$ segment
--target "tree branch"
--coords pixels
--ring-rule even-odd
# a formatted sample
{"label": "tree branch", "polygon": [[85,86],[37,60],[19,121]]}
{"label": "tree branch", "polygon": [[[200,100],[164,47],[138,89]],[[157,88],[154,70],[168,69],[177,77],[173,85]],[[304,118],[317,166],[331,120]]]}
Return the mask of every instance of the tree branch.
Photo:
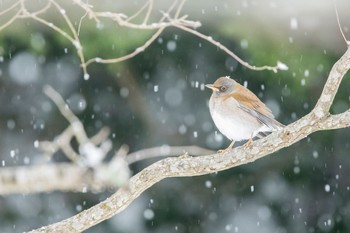
{"label": "tree branch", "polygon": [[167,158],[154,163],[129,179],[127,187],[121,188],[109,198],[102,202],[72,217],[57,223],[32,231],[33,232],[80,232],[109,218],[123,210],[147,189],[156,183],[168,177],[174,177],[197,176],[217,172],[252,162],[258,159],[298,142],[312,133],[317,131],[348,127],[350,124],[350,109],[338,115],[330,115],[328,110],[332,103],[341,81],[350,67],[350,48],[345,53],[333,67],[330,73],[319,101],[312,112],[281,130],[273,133],[266,137],[253,142],[248,148],[238,147],[223,155],[214,154],[196,157],[186,156]]}
{"label": "tree branch", "polygon": [[326,84],[325,84],[321,95],[315,107],[312,112],[318,117],[320,118],[324,116],[329,110],[332,104],[339,87],[343,77],[345,74],[350,68],[349,58],[350,54],[349,45],[348,48],[345,53],[333,66],[327,79]]}
{"label": "tree branch", "polygon": [[[147,48],[158,38],[165,28],[171,27],[175,27],[181,30],[186,31],[194,35],[207,41],[216,46],[238,61],[242,65],[253,70],[271,70],[275,72],[279,70],[284,70],[289,68],[284,64],[278,61],[276,66],[253,66],[243,60],[219,42],[215,40],[211,37],[194,30],[202,25],[199,21],[188,20],[186,15],[181,16],[181,12],[186,0],[174,1],[163,15],[163,16],[153,22],[147,23],[149,21],[151,12],[153,12],[154,0],[149,0],[133,15],[129,17],[124,14],[107,11],[98,12],[93,10],[93,6],[81,0],[75,0],[72,2],[85,11],[79,22],[77,29],[74,26],[72,21],[68,16],[65,8],[58,4],[56,0],[48,0],[47,4],[39,10],[35,12],[30,12],[26,6],[26,3],[31,1],[17,0],[19,1],[0,13],[1,16],[15,10],[17,6],[20,6],[19,10],[5,23],[0,26],[0,31],[6,28],[18,19],[32,19],[52,29],[70,41],[76,49],[77,56],[79,57],[81,66],[86,80],[90,78],[87,69],[90,64],[95,63],[116,63],[124,61],[133,57],[144,51]],[[109,58],[111,59],[96,57],[86,59],[84,52],[84,45],[81,43],[79,35],[82,22],[86,15],[96,22],[100,22],[100,18],[106,18],[115,22],[120,26],[132,29],[143,30],[153,30],[157,29],[152,35],[144,44],[128,54],[120,57]],[[53,6],[59,12],[62,18],[68,27],[68,29],[64,29],[55,24],[44,17],[38,16],[46,11]],[[132,23],[133,19],[143,13],[145,10],[146,12],[142,23]],[[171,12],[174,12],[171,18]]]}
{"label": "tree branch", "polygon": [[[29,166],[11,167],[5,167],[0,169],[0,195],[8,195],[18,193],[27,193],[50,192],[57,190],[61,191],[84,192],[90,191],[95,192],[101,192],[108,188],[116,188],[122,185],[127,181],[129,177],[125,177],[125,172],[128,165],[147,159],[163,156],[170,156],[189,153],[193,155],[198,155],[207,154],[213,151],[195,146],[174,147],[168,146],[161,146],[137,151],[125,156],[125,147],[121,148],[120,153],[117,153],[109,163],[102,163],[93,167],[83,166],[73,163],[46,164]],[[120,166],[124,160],[125,166]]]}

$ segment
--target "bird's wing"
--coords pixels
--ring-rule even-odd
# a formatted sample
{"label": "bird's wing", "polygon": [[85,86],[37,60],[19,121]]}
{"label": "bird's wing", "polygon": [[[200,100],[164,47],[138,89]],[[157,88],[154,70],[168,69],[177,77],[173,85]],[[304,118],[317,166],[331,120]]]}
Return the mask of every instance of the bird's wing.
{"label": "bird's wing", "polygon": [[271,110],[253,93],[239,84],[237,85],[236,83],[235,90],[228,96],[234,98],[239,104],[239,108],[240,108],[256,118],[263,124],[269,127],[270,128],[277,129],[284,126],[275,120]]}
{"label": "bird's wing", "polygon": [[275,118],[274,117],[270,109],[253,93],[248,89],[244,87],[237,83],[234,92],[230,95],[238,101],[243,108],[245,108],[253,110],[261,114],[271,118]]}

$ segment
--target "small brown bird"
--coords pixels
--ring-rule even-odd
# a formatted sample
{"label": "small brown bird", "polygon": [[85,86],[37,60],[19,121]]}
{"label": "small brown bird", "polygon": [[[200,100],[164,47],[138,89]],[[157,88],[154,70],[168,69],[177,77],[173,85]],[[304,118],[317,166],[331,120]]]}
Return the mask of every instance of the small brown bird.
{"label": "small brown bird", "polygon": [[220,154],[229,151],[236,141],[248,140],[245,146],[249,146],[255,136],[260,137],[266,135],[267,132],[278,130],[284,127],[284,125],[275,120],[271,111],[255,94],[229,77],[221,77],[214,82],[214,84],[208,84],[205,86],[213,90],[213,92],[209,101],[209,107],[211,115],[215,124],[221,133],[231,140],[232,140],[231,144],[225,149],[219,151]]}

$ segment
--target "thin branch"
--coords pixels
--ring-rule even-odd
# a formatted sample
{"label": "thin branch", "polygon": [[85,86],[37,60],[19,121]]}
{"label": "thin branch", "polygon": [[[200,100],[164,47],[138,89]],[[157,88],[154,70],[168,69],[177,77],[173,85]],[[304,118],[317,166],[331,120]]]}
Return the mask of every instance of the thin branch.
{"label": "thin branch", "polygon": [[[73,25],[73,24],[68,16],[67,17],[66,10],[61,7],[56,1],[52,0],[49,1],[58,9],[58,10],[67,24],[70,30],[73,35],[74,39],[74,41],[72,41],[73,44],[77,50],[78,57],[80,58],[80,63],[83,64],[85,63],[85,59],[81,43],[79,38],[78,33]],[[84,75],[87,74],[87,70],[85,66],[82,66],[84,74]]]}
{"label": "thin branch", "polygon": [[48,1],[46,5],[42,8],[37,11],[33,12],[30,13],[36,15],[37,15],[45,13],[51,6],[51,1]]}
{"label": "thin branch", "polygon": [[[185,154],[191,152],[191,155],[201,155],[203,151],[208,152],[206,149],[193,146],[175,147],[167,147],[166,151],[163,146],[137,151],[131,154],[129,159],[127,155],[128,147],[124,144],[118,151],[111,161],[97,165],[92,169],[85,166],[81,166],[76,163],[61,163],[37,165],[14,167],[4,167],[0,169],[0,195],[7,195],[19,193],[27,193],[52,192],[57,190],[75,192],[85,192],[89,191],[96,192],[101,192],[108,188],[117,188],[122,184],[128,181],[128,177],[121,177],[121,174],[129,164],[146,159],[163,156]],[[114,171],[115,175],[111,176],[107,174],[107,171]],[[124,161],[123,168],[119,165]]]}
{"label": "thin branch", "polygon": [[20,14],[21,16],[22,11],[20,9],[17,13],[6,22],[0,26],[0,31],[12,24],[18,17],[19,19]]}
{"label": "thin branch", "polygon": [[63,30],[52,23],[45,20],[41,18],[34,14],[28,13],[27,14],[23,16],[28,17],[30,17],[39,22],[45,25],[54,30],[63,36],[71,42],[73,43],[74,41],[74,39],[64,31]]}
{"label": "thin branch", "polygon": [[79,154],[75,152],[70,143],[74,135],[74,132],[73,127],[69,126],[62,133],[55,137],[55,138],[52,142],[50,141],[43,141],[39,142],[38,147],[44,154],[46,157],[51,158],[57,151],[62,150],[66,157],[70,159],[72,161],[76,163],[78,162]]}
{"label": "thin branch", "polygon": [[[41,141],[37,144],[37,148],[42,151],[45,155],[46,157],[51,158],[54,154],[60,150],[62,150],[65,156],[75,163],[78,163],[79,158],[79,154],[73,149],[70,142],[75,135],[75,133],[72,125],[69,125],[64,131],[57,136],[55,138],[53,141]],[[103,127],[97,134],[90,138],[90,141],[95,145],[99,145],[108,140],[108,136],[110,131],[108,127]]]}
{"label": "thin branch", "polygon": [[153,8],[153,0],[149,0],[148,3],[149,3],[147,11],[143,22],[141,23],[143,24],[147,24],[147,20],[148,21]]}
{"label": "thin branch", "polygon": [[174,16],[175,19],[178,19],[180,15],[182,9],[186,1],[187,0],[181,0],[181,1],[178,8],[177,8],[176,12]]}
{"label": "thin branch", "polygon": [[260,71],[263,70],[271,70],[275,72],[280,69],[280,66],[279,65],[273,66],[253,66],[243,60],[238,56],[226,47],[219,42],[215,40],[211,37],[205,35],[193,29],[189,28],[177,23],[176,22],[173,26],[178,28],[184,31],[186,31],[199,37],[218,47],[218,48],[222,50],[239,62],[239,63],[248,68],[252,70]]}
{"label": "thin branch", "polygon": [[80,7],[83,8],[84,11],[88,14],[89,18],[94,20],[94,21],[98,23],[99,21],[100,23],[100,21],[97,16],[96,16],[94,11],[90,9],[93,7],[93,6],[80,0],[73,0],[74,3]]}
{"label": "thin branch", "polygon": [[[191,28],[196,28],[200,26],[200,22],[192,21],[186,19],[187,15],[180,17],[180,15],[186,0],[175,1],[157,22],[147,24],[154,5],[153,0],[150,0],[139,9],[133,16],[129,17],[121,13],[103,12],[96,12],[92,10],[92,6],[80,0],[74,0],[74,3],[81,7],[89,17],[99,23],[99,17],[107,18],[116,21],[121,26],[133,29],[150,30],[159,29],[145,44],[129,54],[118,58],[106,59],[96,57],[85,61],[85,58],[79,36],[81,22],[84,16],[80,20],[78,30],[75,29],[70,19],[66,14],[64,9],[54,0],[49,0],[48,5],[38,12],[30,13],[25,8],[23,1],[19,2],[22,4],[22,13],[12,18],[8,22],[1,26],[0,30],[8,26],[18,17],[29,17],[51,28],[66,38],[75,46],[84,74],[84,78],[88,80],[89,76],[87,70],[87,66],[94,62],[107,64],[110,63],[116,63],[124,61],[133,57],[145,50],[161,33],[165,28],[173,26],[190,33],[209,42],[225,52],[236,60],[241,64],[246,67],[253,70],[271,70],[275,72],[285,69],[285,65],[281,66],[279,62],[276,66],[253,66],[243,60],[238,56],[216,40],[197,31]],[[68,34],[57,26],[38,16],[38,13],[45,11],[52,3],[61,14],[68,26],[72,34],[72,36]],[[135,17],[143,12],[147,8],[145,18],[141,24],[131,23],[130,21]],[[177,6],[174,16],[171,18],[169,13]],[[167,18],[167,22],[163,21]],[[14,5],[10,7],[13,9]]]}
{"label": "thin branch", "polygon": [[135,18],[142,13],[147,6],[149,6],[149,1],[147,1],[136,13],[126,19],[127,22],[129,22]]}
{"label": "thin branch", "polygon": [[44,93],[54,102],[60,111],[63,116],[69,121],[72,126],[72,128],[80,144],[84,144],[85,143],[89,140],[84,130],[83,131],[84,127],[80,121],[69,108],[68,106],[58,92],[55,91],[51,86],[47,85],[43,88]]}
{"label": "thin branch", "polygon": [[[44,93],[54,102],[62,114],[67,120],[70,124],[67,129],[60,134],[53,142],[43,142],[39,143],[39,148],[42,148],[47,155],[51,155],[60,149],[64,152],[66,156],[74,162],[83,166],[95,167],[101,164],[108,153],[111,149],[112,145],[111,141],[107,138],[109,133],[108,129],[104,128],[96,135],[91,139],[88,138],[83,125],[81,121],[74,114],[70,109],[58,92],[57,92],[50,86],[46,85],[43,89]],[[73,149],[70,142],[73,136],[77,139],[79,146],[79,156]],[[128,166],[123,170],[128,170]]]}
{"label": "thin branch", "polygon": [[90,141],[96,145],[98,145],[107,140],[108,137],[110,133],[110,129],[107,127],[103,127],[99,132],[90,138]]}
{"label": "thin branch", "polygon": [[86,11],[85,14],[80,18],[77,31],[78,37],[80,34],[80,33],[82,22],[84,19],[88,14]]}
{"label": "thin branch", "polygon": [[[162,32],[168,25],[167,25],[163,23],[163,26],[159,28],[157,32],[154,34],[152,36],[149,40],[145,42],[145,44],[138,48],[133,52],[124,56],[118,58],[110,59],[94,58],[90,59],[84,64],[81,65],[86,69],[87,66],[94,62],[99,63],[105,63],[105,64],[122,62],[123,61],[131,58],[137,55],[142,52],[151,44],[157,39]],[[164,16],[160,19],[160,23],[161,22],[168,17],[169,12],[171,12],[175,6],[177,2],[176,0],[163,15]],[[190,26],[196,27],[198,26],[198,22],[188,21],[189,24],[190,22]]]}
{"label": "thin branch", "polygon": [[336,16],[337,21],[339,29],[343,38],[345,42],[348,46],[350,45],[350,41],[348,40],[347,39],[342,29],[340,21],[337,7],[336,2],[336,0],[334,0],[334,5]]}
{"label": "thin branch", "polygon": [[14,3],[13,5],[6,9],[0,12],[0,16],[4,15],[5,14],[13,9],[21,4],[21,2],[16,2],[18,3]]}
{"label": "thin branch", "polygon": [[99,63],[109,64],[112,63],[117,63],[131,58],[141,53],[151,44],[155,41],[165,28],[164,27],[159,29],[158,30],[155,34],[153,34],[151,38],[145,42],[145,44],[140,47],[139,47],[131,53],[121,57],[112,59],[104,59],[96,57],[96,58],[89,59],[86,63],[81,66],[83,66],[87,67],[90,64],[94,62]]}

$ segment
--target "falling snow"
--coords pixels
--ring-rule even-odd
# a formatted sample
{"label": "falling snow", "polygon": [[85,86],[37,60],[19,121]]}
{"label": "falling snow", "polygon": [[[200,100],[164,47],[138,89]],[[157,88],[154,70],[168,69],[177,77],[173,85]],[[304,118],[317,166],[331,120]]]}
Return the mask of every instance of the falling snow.
{"label": "falling snow", "polygon": [[172,41],[168,41],[166,46],[167,46],[168,51],[173,52],[175,51],[177,46],[175,41],[171,40]]}
{"label": "falling snow", "polygon": [[[318,26],[329,12],[318,11],[310,18],[300,13],[311,9],[313,4],[293,4],[289,7],[274,1],[264,4],[258,1],[206,2],[184,4],[178,18],[174,17],[176,9],[166,13],[166,9],[152,9],[147,19],[142,18],[149,11],[150,3],[134,19],[128,20],[137,10],[130,8],[130,15],[115,14],[117,24],[123,21],[135,25],[140,22],[142,27],[158,29],[170,23],[189,23],[185,27],[192,30],[191,21],[195,19],[206,25],[200,32],[206,35],[205,39],[177,28],[166,30],[148,47],[145,43],[156,30],[147,30],[139,35],[137,30],[131,29],[124,33],[101,17],[90,20],[82,11],[71,21],[78,37],[64,25],[64,17],[71,17],[72,9],[55,8],[56,20],[49,14],[37,15],[48,21],[46,25],[25,20],[23,25],[12,24],[2,30],[4,41],[0,48],[1,151],[1,167],[32,166],[68,162],[74,165],[61,150],[47,159],[41,150],[47,140],[59,140],[59,134],[70,125],[54,102],[41,91],[43,86],[50,85],[61,95],[69,108],[83,124],[90,139],[105,126],[111,131],[108,137],[114,148],[103,160],[103,152],[95,144],[79,145],[75,137],[70,145],[85,159],[79,166],[89,167],[86,178],[94,177],[94,166],[106,165],[122,144],[128,144],[131,152],[161,145],[160,155],[171,154],[171,146],[192,145],[209,149],[208,157],[226,161],[227,157],[216,155],[215,151],[227,147],[230,141],[218,131],[210,115],[208,101],[212,93],[204,84],[215,82],[216,77],[229,75],[256,94],[272,111],[277,120],[286,125],[299,119],[312,110],[322,89],[322,83],[317,80],[326,78],[332,66],[333,58],[342,56],[341,46],[327,46],[338,39],[340,35]],[[184,232],[325,232],[348,231],[346,207],[350,190],[346,175],[348,170],[347,150],[350,146],[347,131],[336,130],[332,133],[320,132],[302,141],[293,149],[276,152],[288,155],[284,160],[279,156],[245,166],[235,167],[224,172],[183,179],[166,179],[153,187],[105,225],[106,232]],[[27,220],[40,217],[33,227],[59,221],[87,209],[97,200],[103,199],[119,187],[111,187],[103,192],[91,192],[90,185],[79,185],[81,193],[48,192],[43,195],[5,195],[0,216],[5,220],[0,225],[0,232],[23,232],[31,230]],[[251,71],[218,47],[221,43],[251,65],[276,65],[277,73]],[[140,54],[127,61],[116,64],[104,65],[103,60],[136,52]],[[339,106],[349,107],[350,95],[337,97],[331,111],[337,113]],[[207,168],[227,169],[229,164],[218,163],[213,165],[202,152],[197,161],[210,164]],[[231,161],[242,159],[239,153],[243,141],[235,143]],[[258,32],[260,19],[266,20],[263,30],[266,35],[255,37],[246,32]],[[134,164],[135,173],[149,164],[163,157]],[[98,9],[107,14],[114,14],[101,5],[97,7],[86,5],[92,12]],[[251,155],[260,153],[259,147],[255,146],[249,150]],[[324,95],[319,101],[332,101],[333,95]],[[16,8],[0,16],[10,19]],[[324,117],[322,109],[315,109],[316,117]],[[63,25],[64,32],[60,35],[54,29]],[[166,16],[161,24],[153,21],[158,17]],[[96,62],[83,68],[81,64],[90,60]],[[92,42],[84,36],[91,33]],[[100,217],[102,212],[96,212],[93,217]],[[84,52],[83,62],[78,52]],[[198,13],[200,18],[193,17],[192,13]],[[176,169],[181,165],[177,164],[169,169]],[[273,12],[279,12],[277,21]],[[309,206],[318,206],[316,212]],[[261,168],[267,164],[268,172]],[[281,139],[276,139],[272,144],[279,143]],[[344,32],[350,31],[343,25]]]}
{"label": "falling snow", "polygon": [[153,91],[156,92],[158,92],[159,88],[159,86],[158,85],[154,85],[153,87]]}
{"label": "falling snow", "polygon": [[248,47],[248,41],[244,39],[242,41],[241,39],[240,45],[242,49],[247,49]]}
{"label": "falling snow", "polygon": [[212,186],[212,182],[208,180],[206,181],[205,182],[205,187],[207,188],[211,188]]}
{"label": "falling snow", "polygon": [[254,185],[253,185],[251,186],[250,187],[250,191],[253,192],[254,192],[254,188],[255,190]]}
{"label": "falling snow", "polygon": [[84,76],[84,80],[89,80],[90,76],[89,74],[85,73]]}
{"label": "falling snow", "polygon": [[[16,55],[11,61],[9,67],[9,73],[12,79],[17,83],[23,85],[29,84],[38,81],[41,71],[41,67],[38,62],[37,58],[33,55],[29,53],[25,52]],[[19,70],[18,67],[22,67]]]}
{"label": "falling snow", "polygon": [[186,134],[187,130],[187,127],[183,124],[182,123],[179,127],[178,132],[182,135]]}
{"label": "falling snow", "polygon": [[143,214],[144,218],[147,220],[152,220],[155,216],[154,211],[150,209],[146,209]]}
{"label": "falling snow", "polygon": [[127,98],[129,95],[129,89],[125,87],[122,87],[120,90],[120,96],[123,98]]}
{"label": "falling snow", "polygon": [[330,185],[328,184],[327,183],[324,187],[324,188],[326,192],[330,192]]}
{"label": "falling snow", "polygon": [[293,30],[297,30],[298,28],[298,20],[294,17],[293,16],[290,20],[290,28]]}
{"label": "falling snow", "polygon": [[288,66],[280,61],[278,61],[277,64],[278,69],[283,70],[287,70],[290,68]]}

